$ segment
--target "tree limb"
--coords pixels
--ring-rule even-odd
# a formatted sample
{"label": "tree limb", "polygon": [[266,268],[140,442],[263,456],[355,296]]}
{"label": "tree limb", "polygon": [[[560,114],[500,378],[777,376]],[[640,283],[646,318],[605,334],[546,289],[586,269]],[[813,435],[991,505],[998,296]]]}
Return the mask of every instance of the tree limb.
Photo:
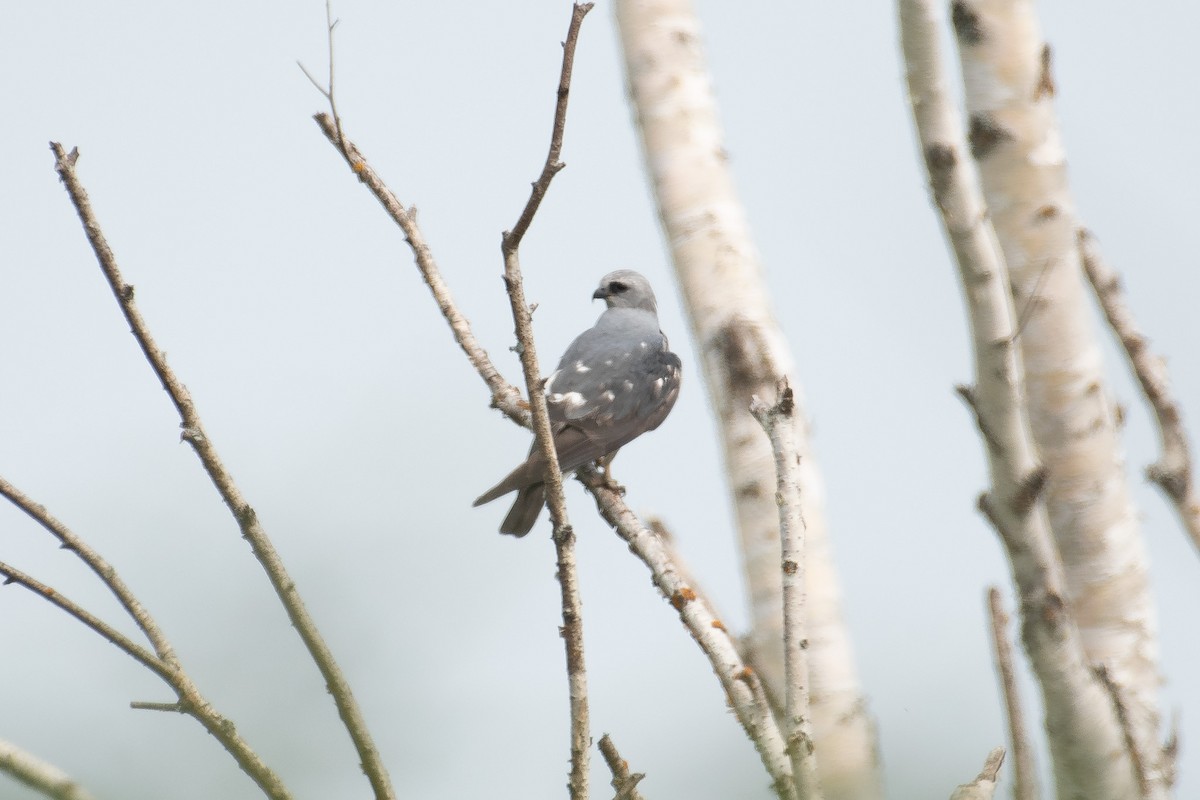
{"label": "tree limb", "polygon": [[178,669],[179,665],[172,647],[155,621],[114,569],[99,553],[80,537],[76,535],[63,523],[5,479],[0,476],[0,493],[56,538],[63,548],[73,553],[91,569],[111,592],[144,634],[157,655],[156,662],[163,666]]}
{"label": "tree limb", "polygon": [[346,680],[312,618],[307,611],[292,579],[252,508],[234,482],[204,428],[189,392],[166,362],[165,353],[159,349],[134,301],[134,288],[124,281],[113,253],[94,214],[87,194],[76,173],[77,149],[67,153],[60,143],[50,143],[56,158],[55,168],[66,188],[101,268],[136,341],[175,407],[181,419],[181,439],[189,443],[199,458],[202,466],[237,522],[242,535],[246,539],[320,672],[358,754],[363,768],[378,800],[395,800],[390,778],[367,728],[365,720]]}
{"label": "tree limb", "polygon": [[685,305],[707,390],[717,419],[749,602],[749,628],[745,639],[772,697],[784,698],[783,609],[778,538],[779,510],[773,500],[776,481],[770,447],[748,410],[753,395],[770,396],[779,378],[787,375],[798,400],[793,420],[803,461],[800,468],[806,528],[812,728],[820,760],[821,786],[830,800],[878,800],[884,794],[876,733],[856,667],[831,548],[820,469],[814,453],[793,355],[780,325],[745,209],[738,195],[704,49],[701,24],[693,0],[619,0],[614,2],[631,111],[636,124],[643,161]]}
{"label": "tree limb", "polygon": [[156,652],[151,653],[55,590],[6,564],[0,563],[0,575],[5,576],[5,583],[17,583],[67,612],[160,677],[177,694],[178,702],[173,704],[175,710],[189,714],[217,739],[245,773],[273,800],[290,800],[291,795],[282,781],[238,733],[232,722],[221,715],[202,694],[178,661],[170,644],[157,624],[115,572],[113,568],[64,525],[6,481],[0,479],[1,492],[84,560],[118,598],[151,642]]}
{"label": "tree limb", "polygon": [[[705,652],[738,717],[771,775],[775,792],[783,800],[794,800],[795,794],[786,750],[757,675],[742,660],[730,633],[678,575],[657,536],[640,523],[625,504],[619,493],[595,472],[585,467],[577,475],[592,493],[605,519],[614,526],[652,573],[655,585],[680,613],[681,619]],[[531,417],[527,405],[519,401],[519,392],[502,378],[473,335],[468,321],[460,312],[440,276],[414,216],[398,200],[350,140],[345,142],[348,163],[405,233],[418,267],[433,291],[441,311],[460,346],[493,393],[493,405],[520,424],[531,428]],[[339,144],[336,128],[326,113],[314,117],[326,137],[336,148]]]}
{"label": "tree limb", "polygon": [[622,759],[615,745],[608,734],[604,734],[599,741],[599,748],[613,776],[611,784],[616,792],[613,800],[645,800],[637,789],[637,784],[646,776],[642,773],[630,773],[628,762]]}
{"label": "tree limb", "polygon": [[[1092,672],[1080,633],[1068,606],[1061,563],[1040,496],[1045,480],[1025,412],[1025,389],[1021,354],[1016,345],[1016,320],[1005,261],[980,188],[967,166],[967,144],[940,57],[938,14],[933,0],[898,0],[900,29],[911,108],[933,198],[957,263],[968,314],[975,365],[975,387],[966,393],[984,435],[991,489],[980,498],[980,507],[1001,536],[1020,600],[1023,641],[1040,684],[1059,794],[1123,800],[1136,792],[1130,762],[1110,703]],[[974,29],[964,2],[955,2],[954,16],[961,40]]]}
{"label": "tree limb", "polygon": [[1000,590],[994,586],[988,590],[988,606],[994,657],[1004,699],[1009,729],[1010,746],[1014,763],[1013,800],[1037,800],[1039,795],[1036,768],[1031,744],[1026,727],[1014,668],[1012,647],[1007,634],[1008,618],[1004,610]]}
{"label": "tree limb", "polygon": [[795,407],[794,396],[785,377],[777,385],[777,400],[770,406],[755,395],[749,409],[771,442],[777,476],[776,502],[778,506],[783,600],[785,698],[784,724],[787,748],[800,800],[821,800],[822,792],[819,783],[809,704],[810,685],[805,600],[805,525],[801,512],[801,492],[798,472],[800,460],[795,438],[795,427],[792,417]]}
{"label": "tree limb", "polygon": [[468,321],[458,308],[418,224],[415,210],[404,206],[369,164],[352,141],[340,137],[338,127],[328,114],[317,113],[314,119],[326,137],[342,154],[356,176],[372,193],[404,234],[406,241],[413,253],[416,265],[458,344],[492,393],[491,404],[519,425],[530,429],[532,423],[528,406],[517,387],[505,380],[475,336]]}
{"label": "tree limb", "polygon": [[582,604],[578,583],[575,549],[575,535],[568,518],[563,490],[563,480],[550,423],[532,328],[532,315],[525,296],[519,258],[519,247],[555,175],[565,166],[560,160],[575,50],[582,21],[592,7],[591,3],[575,3],[564,46],[550,146],[542,171],[532,187],[531,195],[512,230],[503,233],[501,248],[505,267],[505,279],[513,316],[537,445],[546,466],[544,475],[547,504],[552,522],[561,599],[569,694],[571,767],[568,787],[572,800],[586,800],[588,796],[590,741],[589,714],[582,623]]}
{"label": "tree limb", "polygon": [[52,800],[94,800],[94,796],[57,767],[42,760],[6,741],[0,740],[0,772],[7,774],[29,787],[43,794]]}
{"label": "tree limb", "polygon": [[[953,13],[975,171],[1006,266],[1008,289],[1020,313],[1014,334],[1021,355],[1024,410],[1038,457],[1048,470],[1043,502],[1063,574],[1063,590],[1089,664],[1106,663],[1127,694],[1130,728],[1144,754],[1156,751],[1160,724],[1157,623],[1141,522],[1130,491],[1119,427],[1104,373],[1103,357],[1080,261],[1078,216],[1068,179],[1066,150],[1055,109],[1051,51],[1043,36],[1035,0],[954,0]],[[1155,763],[1148,763],[1148,775],[1157,800],[1167,800],[1170,794]],[[1128,797],[1138,790],[1124,777],[1129,768],[1110,758],[1108,771],[1122,773],[1120,796]],[[1100,774],[1085,767],[1080,776],[1091,782]],[[1077,793],[1100,797],[1077,787]]]}
{"label": "tree limb", "polygon": [[590,467],[577,471],[577,477],[591,492],[603,517],[617,532],[650,571],[653,583],[679,614],[680,618],[708,659],[742,727],[755,746],[772,781],[772,788],[781,800],[796,799],[795,786],[785,742],[775,721],[758,675],[745,664],[731,635],[705,602],[682,578],[672,562],[662,540],[629,509],[618,490],[610,485],[604,477]]}
{"label": "tree limb", "polygon": [[175,667],[165,663],[152,653],[56,590],[6,563],[0,561],[0,574],[4,579],[3,584],[17,584],[68,613],[151,671],[170,683]]}
{"label": "tree limb", "polygon": [[1164,359],[1151,352],[1148,340],[1139,328],[1125,297],[1119,276],[1102,256],[1095,238],[1088,230],[1080,228],[1077,235],[1082,265],[1109,324],[1120,343],[1136,378],[1156,418],[1161,447],[1160,459],[1146,469],[1146,476],[1162,490],[1174,506],[1194,546],[1200,551],[1200,501],[1193,480],[1193,470],[1187,434],[1183,424],[1181,408],[1172,390]]}
{"label": "tree limb", "polygon": [[1005,752],[1003,748],[997,747],[991,751],[985,762],[984,767],[975,780],[968,784],[960,785],[952,794],[950,800],[993,800],[999,770],[1004,760]]}

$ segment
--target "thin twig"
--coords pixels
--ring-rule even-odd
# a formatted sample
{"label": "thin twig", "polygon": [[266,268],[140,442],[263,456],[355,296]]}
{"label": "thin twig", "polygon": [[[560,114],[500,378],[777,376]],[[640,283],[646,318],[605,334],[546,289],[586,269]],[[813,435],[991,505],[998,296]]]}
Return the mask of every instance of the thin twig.
{"label": "thin twig", "polygon": [[1136,378],[1156,418],[1161,446],[1160,459],[1146,469],[1147,478],[1158,486],[1173,504],[1194,546],[1200,551],[1200,500],[1193,482],[1193,471],[1187,434],[1183,424],[1181,408],[1172,391],[1164,359],[1150,352],[1149,342],[1138,326],[1124,295],[1118,274],[1105,262],[1093,235],[1085,229],[1080,229],[1077,234],[1081,260],[1086,274],[1109,324],[1122,346]]}
{"label": "thin twig", "polygon": [[328,114],[320,113],[313,117],[328,140],[341,151],[351,169],[372,193],[403,232],[422,277],[429,288],[456,341],[492,393],[491,404],[519,425],[528,428],[532,425],[528,403],[523,400],[518,388],[504,379],[474,335],[468,321],[458,308],[418,224],[415,211],[405,207],[369,164],[353,142],[340,139],[337,127]]}
{"label": "thin twig", "polygon": [[546,499],[552,523],[562,607],[562,634],[565,645],[569,692],[571,769],[568,786],[572,800],[585,800],[588,796],[590,738],[586,670],[583,645],[582,606],[576,566],[575,535],[568,518],[563,491],[563,481],[549,419],[532,327],[532,315],[525,296],[519,258],[519,246],[554,177],[564,166],[560,160],[575,50],[582,21],[593,5],[575,3],[564,47],[551,140],[542,172],[533,185],[531,195],[513,228],[503,234],[501,247],[505,268],[505,280],[512,310],[537,445],[546,464],[544,476]]}
{"label": "thin twig", "polygon": [[157,624],[108,563],[63,524],[1,477],[0,492],[61,541],[64,548],[73,551],[91,567],[136,621],[155,649],[152,654],[57,591],[8,565],[0,563],[0,573],[7,582],[18,583],[76,618],[159,676],[178,695],[177,710],[188,713],[219,741],[244,772],[273,800],[290,800],[291,795],[282,781],[238,733],[233,723],[221,715],[201,693],[176,657],[173,648]]}
{"label": "thin twig", "polygon": [[76,535],[63,523],[5,479],[0,476],[0,493],[56,538],[63,548],[73,553],[89,567],[112,593],[147,638],[162,664],[179,669],[174,650],[157,624],[116,571],[99,553],[80,537]]}
{"label": "thin twig", "polygon": [[810,692],[805,597],[805,524],[801,514],[801,501],[799,481],[799,457],[796,446],[793,413],[795,406],[793,393],[785,376],[777,385],[777,401],[770,406],[755,395],[749,409],[769,438],[774,456],[777,479],[776,501],[779,505],[784,634],[785,707],[784,721],[787,747],[800,800],[821,800],[822,794],[818,780],[817,759],[814,749],[809,697]]}
{"label": "thin twig", "polygon": [[181,702],[132,701],[130,701],[130,708],[136,710],[146,710],[170,713],[189,713],[187,706]]}
{"label": "thin twig", "polygon": [[0,772],[8,775],[53,800],[93,800],[93,795],[83,788],[59,768],[42,760],[6,741],[0,740]]}
{"label": "thin twig", "polygon": [[1032,748],[1024,719],[1024,713],[1016,680],[1012,645],[1007,634],[1008,617],[1004,610],[1000,589],[994,585],[988,589],[988,606],[994,656],[1004,699],[1009,728],[1010,749],[1013,755],[1013,800],[1037,800],[1039,795],[1036,768]]}
{"label": "thin twig", "polygon": [[332,0],[326,0],[327,41],[328,53],[328,84],[326,88],[321,85],[299,60],[297,64],[304,74],[314,86],[328,101],[333,119],[336,136],[336,141],[346,158],[350,158],[342,128],[341,118],[336,106],[334,32],[340,20],[333,19],[332,12]]}
{"label": "thin twig", "polygon": [[170,682],[172,675],[172,667],[166,664],[152,653],[56,590],[6,563],[0,561],[0,574],[4,579],[3,584],[15,583],[25,588],[63,610],[78,620],[157,675]]}
{"label": "thin twig", "polygon": [[541,175],[532,186],[531,195],[516,224],[511,231],[505,233],[503,246],[505,254],[516,249],[531,224],[554,175],[565,166],[560,160],[575,50],[580,27],[585,16],[593,8],[593,3],[574,3],[572,16],[566,40],[563,44],[564,51],[550,145]]}
{"label": "thin twig", "polygon": [[1152,786],[1148,776],[1148,754],[1142,752],[1134,735],[1129,713],[1129,708],[1122,689],[1104,664],[1096,666],[1096,673],[1109,695],[1125,739],[1126,748],[1130,755],[1135,775],[1137,779],[1143,800],[1149,800],[1152,796]]}
{"label": "thin twig", "polygon": [[622,759],[615,745],[608,734],[604,734],[599,741],[599,748],[613,776],[611,784],[616,792],[613,800],[645,800],[637,789],[637,784],[646,776],[642,773],[630,773],[628,762]]}
{"label": "thin twig", "polygon": [[303,603],[290,576],[252,508],[234,482],[204,429],[189,392],[166,362],[165,354],[159,349],[135,304],[133,287],[125,282],[90,204],[87,194],[76,173],[77,149],[68,154],[59,143],[50,143],[56,158],[56,169],[77,211],[100,266],[142,352],[171,399],[181,419],[182,439],[189,443],[199,458],[203,468],[236,520],[242,535],[248,542],[322,676],[361,760],[362,767],[372,785],[377,800],[391,800],[395,797],[387,771],[372,740],[361,712],[346,680]]}
{"label": "thin twig", "polygon": [[781,800],[796,798],[792,769],[784,740],[776,723],[759,677],[742,659],[732,636],[704,601],[682,578],[672,562],[661,538],[641,522],[603,475],[590,467],[577,471],[577,477],[591,492],[603,517],[617,532],[650,571],[653,583],[679,614],[680,618],[708,659],[742,727],[755,746],[772,781],[772,789]]}

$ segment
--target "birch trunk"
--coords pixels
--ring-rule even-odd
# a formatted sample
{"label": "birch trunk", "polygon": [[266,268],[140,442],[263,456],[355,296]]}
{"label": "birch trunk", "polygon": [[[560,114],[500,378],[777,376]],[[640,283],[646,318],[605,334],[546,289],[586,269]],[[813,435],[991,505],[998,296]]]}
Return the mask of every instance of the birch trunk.
{"label": "birch trunk", "polygon": [[1068,186],[1065,155],[1053,108],[1054,84],[1050,69],[1051,52],[1042,39],[1032,0],[959,0],[952,5],[970,121],[970,146],[979,168],[984,194],[1009,270],[1025,372],[1029,417],[1035,443],[1048,473],[1045,500],[1051,526],[1063,564],[1068,600],[1091,664],[1104,668],[1114,692],[1113,702],[1124,708],[1143,797],[1167,797],[1169,788],[1158,740],[1159,719],[1156,626],[1140,529],[1128,492],[1116,416],[1104,385],[1100,349],[1090,318],[1090,296],[1084,282],[1077,245],[1078,220]]}
{"label": "birch trunk", "polygon": [[[730,487],[734,497],[745,574],[750,597],[752,628],[747,639],[753,660],[774,698],[783,698],[783,638],[779,524],[772,450],[748,409],[754,393],[773,398],[778,378],[787,376],[791,387],[798,387],[792,357],[773,314],[759,263],[729,169],[713,96],[700,45],[698,24],[689,0],[619,0],[616,9],[629,85],[647,166],[720,427]],[[794,417],[800,461],[803,516],[807,526],[806,562],[813,726],[822,789],[829,800],[863,800],[881,796],[874,728],[868,715],[841,615],[839,590],[829,548],[819,472],[810,447],[808,421],[799,407]]]}
{"label": "birch trunk", "polygon": [[1041,687],[1058,798],[1065,800],[1126,800],[1141,796],[1134,756],[1129,750],[1113,700],[1092,669],[1080,631],[1072,618],[1061,566],[1044,505],[1047,470],[1040,464],[1026,412],[1022,351],[1016,346],[1019,322],[1010,292],[1005,260],[979,188],[965,156],[966,143],[954,104],[950,101],[938,51],[938,28],[932,0],[899,0],[901,34],[911,104],[933,195],[960,270],[971,330],[976,369],[976,386],[959,390],[974,410],[987,450],[992,489],[980,498],[980,507],[1001,535],[1020,597],[1023,642]]}

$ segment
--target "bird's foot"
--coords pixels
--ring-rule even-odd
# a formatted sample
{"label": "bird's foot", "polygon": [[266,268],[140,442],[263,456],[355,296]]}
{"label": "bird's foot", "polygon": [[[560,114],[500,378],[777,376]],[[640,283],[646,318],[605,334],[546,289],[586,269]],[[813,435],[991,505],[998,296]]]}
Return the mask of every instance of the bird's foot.
{"label": "bird's foot", "polygon": [[603,483],[605,488],[618,494],[623,497],[626,493],[626,488],[615,480],[611,474],[606,470],[603,474]]}

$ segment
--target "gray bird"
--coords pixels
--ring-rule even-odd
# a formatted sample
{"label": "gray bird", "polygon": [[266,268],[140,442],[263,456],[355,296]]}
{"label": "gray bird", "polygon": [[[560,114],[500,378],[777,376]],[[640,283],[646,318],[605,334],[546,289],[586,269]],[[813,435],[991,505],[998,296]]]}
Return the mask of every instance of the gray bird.
{"label": "gray bird", "polygon": [[[566,351],[553,374],[544,383],[549,416],[560,468],[565,475],[588,463],[610,456],[641,434],[656,429],[668,415],[679,393],[681,360],[669,350],[668,340],[659,327],[655,297],[647,278],[632,270],[617,270],[604,276],[592,299],[604,299],[607,307],[594,326],[577,337]],[[517,490],[517,499],[501,524],[500,532],[521,537],[531,530],[545,503],[544,460],[535,442],[525,462],[473,502],[475,507]]]}

